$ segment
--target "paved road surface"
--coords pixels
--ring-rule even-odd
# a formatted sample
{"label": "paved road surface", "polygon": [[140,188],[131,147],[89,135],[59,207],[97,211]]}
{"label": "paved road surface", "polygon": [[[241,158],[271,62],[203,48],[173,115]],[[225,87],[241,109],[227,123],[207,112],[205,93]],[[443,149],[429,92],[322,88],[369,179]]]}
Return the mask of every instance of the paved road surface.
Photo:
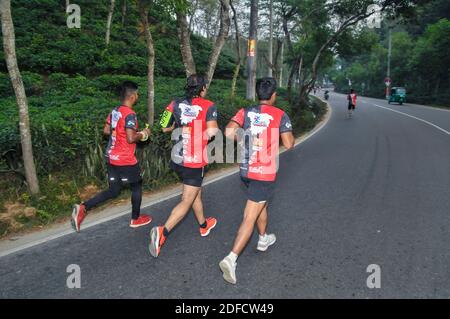
{"label": "paved road surface", "polygon": [[[200,238],[193,216],[189,216],[172,234],[158,259],[152,259],[147,250],[149,228],[133,230],[128,227],[128,216],[90,228],[78,235],[73,234],[0,258],[0,297],[77,298],[295,298],[410,298],[450,298],[450,217],[450,112],[412,105],[388,106],[384,100],[360,99],[354,118],[346,119],[346,96],[332,94],[330,100],[333,111],[331,119],[323,129],[293,151],[282,155],[277,192],[270,209],[270,230],[277,234],[277,244],[265,253],[256,252],[256,233],[238,263],[238,285],[232,286],[223,281],[218,263],[229,251],[240,221],[245,200],[237,174],[205,187],[204,198],[206,212],[219,218],[219,224],[208,238]],[[146,209],[158,223],[163,222],[177,200],[173,199]],[[366,287],[367,267],[370,263],[381,266],[381,289],[370,289]],[[66,268],[70,263],[81,266],[81,289],[68,289]],[[414,118],[379,107],[380,106],[409,114]]]}

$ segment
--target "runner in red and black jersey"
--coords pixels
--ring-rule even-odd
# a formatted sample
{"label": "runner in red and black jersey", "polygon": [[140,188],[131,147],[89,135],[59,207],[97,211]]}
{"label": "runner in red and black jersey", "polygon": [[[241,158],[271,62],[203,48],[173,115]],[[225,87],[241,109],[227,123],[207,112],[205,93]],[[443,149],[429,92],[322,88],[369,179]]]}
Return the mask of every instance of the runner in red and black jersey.
{"label": "runner in red and black jersey", "polygon": [[257,250],[265,251],[277,241],[275,235],[266,233],[268,217],[268,202],[271,198],[275,187],[276,174],[278,169],[277,160],[279,152],[279,137],[287,150],[294,147],[294,137],[292,133],[292,126],[288,115],[280,109],[274,106],[276,99],[276,81],[272,78],[265,78],[257,81],[256,89],[259,100],[258,105],[242,109],[232,118],[226,129],[225,135],[229,138],[238,140],[239,144],[245,149],[240,153],[245,155],[240,164],[241,178],[247,190],[247,202],[244,212],[244,217],[240,227],[231,252],[219,263],[224,279],[232,284],[236,284],[236,261],[250,239],[256,223],[259,235]]}
{"label": "runner in red and black jersey", "polygon": [[131,199],[132,205],[132,218],[129,226],[133,228],[146,225],[150,223],[152,219],[150,216],[140,214],[140,209],[142,197],[142,181],[140,169],[138,162],[135,156],[136,143],[142,140],[147,140],[149,136],[150,132],[147,128],[138,133],[138,126],[136,114],[133,108],[138,99],[138,85],[132,82],[126,80],[121,86],[121,98],[122,104],[114,109],[108,116],[104,128],[104,134],[109,136],[109,141],[105,155],[107,161],[109,189],[98,194],[84,203],[75,205],[72,214],[72,226],[78,233],[88,210],[106,201],[114,198],[118,196],[122,187],[122,183],[129,184],[131,189],[132,195]]}
{"label": "runner in red and black jersey", "polygon": [[205,76],[191,75],[187,80],[185,97],[171,102],[162,116],[160,123],[164,132],[174,132],[178,140],[172,151],[172,159],[170,166],[176,172],[183,184],[182,200],[172,211],[164,226],[154,227],[151,232],[151,241],[149,247],[151,255],[155,257],[159,256],[161,248],[170,232],[187,214],[192,207],[200,227],[200,236],[207,236],[216,225],[217,219],[210,217],[205,219],[201,195],[201,188],[208,161],[206,149],[208,142],[218,131],[217,118],[217,109],[213,102],[206,99],[207,84]]}
{"label": "runner in red and black jersey", "polygon": [[348,103],[348,116],[351,117],[352,117],[352,113],[353,113],[356,107],[356,103],[357,97],[355,92],[354,89],[351,89],[350,92],[347,97]]}

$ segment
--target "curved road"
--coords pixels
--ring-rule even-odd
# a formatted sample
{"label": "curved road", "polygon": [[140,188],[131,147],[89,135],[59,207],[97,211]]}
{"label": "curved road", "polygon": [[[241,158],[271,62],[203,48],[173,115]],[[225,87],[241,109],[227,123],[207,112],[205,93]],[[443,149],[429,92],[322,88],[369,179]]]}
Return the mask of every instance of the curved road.
{"label": "curved road", "polygon": [[[171,235],[158,259],[152,259],[147,250],[149,228],[133,230],[128,227],[128,215],[90,228],[79,234],[73,234],[0,258],[0,297],[77,298],[388,298],[450,298],[450,112],[415,105],[389,106],[384,100],[360,98],[354,118],[347,120],[345,95],[332,94],[330,100],[333,111],[327,126],[292,151],[282,155],[277,190],[270,209],[270,230],[277,234],[278,242],[264,254],[256,251],[257,234],[238,261],[238,285],[232,286],[223,281],[218,263],[229,251],[242,216],[245,199],[236,174],[209,185],[204,190],[205,211],[219,218],[219,224],[209,237],[201,239],[192,213]],[[156,223],[162,222],[176,202],[175,198],[144,209],[152,214]],[[68,289],[66,268],[70,263],[81,266],[81,289]],[[369,289],[365,283],[369,274],[365,271],[371,263],[381,268],[381,289]]]}

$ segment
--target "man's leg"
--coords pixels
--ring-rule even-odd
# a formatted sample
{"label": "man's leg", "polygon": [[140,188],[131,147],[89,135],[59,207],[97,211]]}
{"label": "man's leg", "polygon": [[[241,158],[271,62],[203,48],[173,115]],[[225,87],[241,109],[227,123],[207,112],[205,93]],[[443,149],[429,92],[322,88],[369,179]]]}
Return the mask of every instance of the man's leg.
{"label": "man's leg", "polygon": [[81,224],[83,221],[87,213],[87,211],[100,204],[108,200],[116,197],[120,194],[121,186],[120,182],[116,180],[112,181],[110,179],[109,189],[100,193],[96,195],[92,198],[85,202],[79,205],[78,204],[74,205],[71,218],[71,224],[75,231],[79,232],[81,228]]}
{"label": "man's leg", "polygon": [[266,203],[259,216],[256,222],[258,230],[258,232],[260,236],[264,236],[266,233],[266,232],[268,221],[267,203]]}
{"label": "man's leg", "polygon": [[130,185],[131,190],[132,194],[131,196],[132,210],[132,219],[135,220],[139,218],[140,214],[140,210],[142,199],[142,181],[138,181],[140,182],[132,183]]}
{"label": "man's leg", "polygon": [[192,206],[194,201],[201,190],[201,187],[196,187],[188,185],[183,185],[183,190],[182,199],[178,205],[172,210],[171,214],[165,224],[165,229],[169,232],[186,216]]}
{"label": "man's leg", "polygon": [[266,206],[266,202],[259,203],[254,201],[248,200],[244,212],[244,217],[239,229],[237,236],[235,240],[233,248],[229,255],[224,258],[219,264],[220,269],[223,273],[223,277],[228,283],[236,284],[236,276],[235,272],[237,263],[236,262],[239,255],[243,250],[248,242],[253,232],[255,224],[264,208]]}
{"label": "man's leg", "polygon": [[255,224],[258,218],[266,205],[266,202],[260,203],[255,202],[248,200],[244,212],[244,217],[237,234],[233,247],[232,252],[237,255],[240,255],[243,250],[248,242],[253,232]]}
{"label": "man's leg", "polygon": [[195,216],[197,220],[200,225],[203,225],[206,221],[204,214],[202,199],[201,194],[202,196],[202,190],[200,189],[194,201],[192,206]]}
{"label": "man's leg", "polygon": [[87,211],[88,210],[89,210],[96,206],[108,200],[115,198],[120,195],[121,187],[121,183],[117,181],[113,181],[115,182],[110,182],[108,190],[102,192],[94,196],[94,197],[83,203]]}

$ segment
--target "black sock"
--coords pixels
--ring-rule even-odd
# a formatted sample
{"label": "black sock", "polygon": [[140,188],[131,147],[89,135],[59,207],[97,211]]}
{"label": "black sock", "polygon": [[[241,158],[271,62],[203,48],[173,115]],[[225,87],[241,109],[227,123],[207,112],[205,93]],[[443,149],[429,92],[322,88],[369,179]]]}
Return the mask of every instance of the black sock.
{"label": "black sock", "polygon": [[202,228],[206,228],[207,226],[207,222],[206,219],[204,223],[199,226]]}
{"label": "black sock", "polygon": [[163,231],[163,235],[166,237],[170,236],[169,235],[169,230],[168,232],[167,228],[164,227]]}

